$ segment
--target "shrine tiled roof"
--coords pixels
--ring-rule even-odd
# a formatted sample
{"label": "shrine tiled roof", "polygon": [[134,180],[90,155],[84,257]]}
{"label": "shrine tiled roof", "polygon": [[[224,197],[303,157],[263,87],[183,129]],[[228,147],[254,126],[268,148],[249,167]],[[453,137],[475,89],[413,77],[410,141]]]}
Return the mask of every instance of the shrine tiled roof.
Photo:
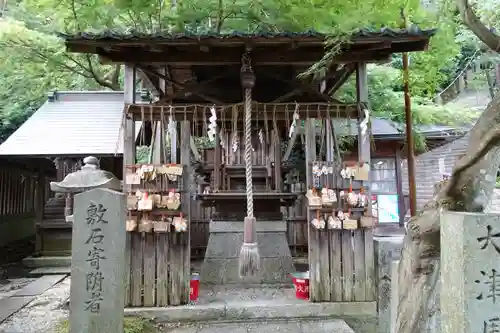
{"label": "shrine tiled roof", "polygon": [[[102,41],[106,40],[113,41],[142,41],[146,40],[151,41],[168,41],[182,41],[221,40],[234,41],[252,39],[269,39],[270,42],[274,39],[316,39],[321,40],[326,38],[326,34],[312,30],[303,32],[281,32],[277,33],[271,32],[259,32],[253,33],[241,32],[223,33],[219,34],[215,33],[196,33],[192,32],[174,33],[167,32],[145,33],[135,31],[123,32],[119,32],[111,30],[97,32],[81,32],[74,34],[60,34],[60,36],[68,41],[79,40],[89,40]],[[422,29],[415,26],[408,29],[392,29],[388,28],[376,29],[361,29],[352,35],[353,39],[375,38],[390,38],[395,39],[409,37],[416,37],[431,38],[437,31],[437,29]]]}

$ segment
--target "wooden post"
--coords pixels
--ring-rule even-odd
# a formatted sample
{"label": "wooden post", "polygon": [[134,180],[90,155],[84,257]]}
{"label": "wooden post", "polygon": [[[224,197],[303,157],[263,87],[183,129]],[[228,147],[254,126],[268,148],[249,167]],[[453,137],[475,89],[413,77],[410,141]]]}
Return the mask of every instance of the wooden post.
{"label": "wooden post", "polygon": [[181,285],[181,292],[180,296],[181,300],[181,304],[189,304],[190,290],[191,269],[190,260],[191,254],[190,231],[192,226],[191,221],[191,191],[193,191],[192,182],[194,178],[192,174],[190,159],[191,152],[190,145],[191,129],[189,121],[184,120],[180,122],[180,161],[183,165],[183,182],[182,205],[182,209],[184,216],[188,221],[188,227],[186,232],[181,233],[182,241],[180,242],[182,247],[181,254],[183,255],[181,260],[182,264],[180,268],[182,270]]}
{"label": "wooden post", "polygon": [[[408,178],[410,205],[411,216],[416,216],[417,212],[415,173],[414,139],[413,138],[412,120],[411,103],[409,88],[409,61],[408,54],[406,51],[403,55],[403,84],[405,108],[406,129],[407,145],[407,156]],[[403,24],[402,28],[407,28],[407,19],[403,9],[401,9],[401,15],[403,20]]]}
{"label": "wooden post", "polygon": [[400,227],[404,227],[405,209],[404,197],[403,188],[403,182],[401,162],[401,152],[399,148],[396,151],[395,161],[396,165],[396,174],[398,202],[399,220]]}
{"label": "wooden post", "polygon": [[[135,138],[135,123],[133,118],[125,118],[122,131],[123,135],[123,177],[122,175],[123,183],[123,191],[127,192],[131,190],[130,184],[126,184],[127,165],[135,164],[136,155]],[[129,64],[125,64],[124,77],[124,104],[130,104],[135,102],[136,88],[136,68]],[[130,288],[130,276],[131,254],[131,234],[127,231],[126,240],[126,247],[125,258],[126,262],[125,267],[125,306],[129,305],[131,301]]]}
{"label": "wooden post", "polygon": [[[308,237],[308,257],[310,273],[310,300],[313,302],[318,302],[321,298],[321,291],[319,287],[322,282],[320,279],[320,273],[319,271],[320,267],[319,246],[318,233],[310,223],[307,223]],[[312,162],[316,160],[316,124],[315,126],[316,119],[308,118],[305,122],[305,145],[306,179],[307,189],[311,189],[313,186],[312,171]],[[312,219],[311,211],[307,205],[307,222]]]}
{"label": "wooden post", "polygon": [[[371,300],[375,300],[375,271],[374,258],[373,235],[373,229],[369,228],[364,228],[364,240],[365,262],[365,287],[365,298]],[[367,72],[366,63],[361,62],[357,64],[356,77],[357,95],[358,103],[363,103],[369,110],[368,85]],[[371,146],[370,142],[371,136],[371,126],[369,122],[367,131],[364,134],[359,126],[358,129],[358,154],[360,161],[364,162],[371,163]],[[368,181],[367,194],[369,201],[367,209],[368,214],[371,216],[372,212],[372,207],[371,200],[372,194],[370,181]],[[360,115],[360,117],[364,117],[364,115]],[[369,179],[371,179],[371,175],[369,175]]]}
{"label": "wooden post", "polygon": [[[369,109],[368,87],[367,76],[366,63],[358,63],[356,72],[357,94],[357,101],[362,104]],[[358,156],[359,162],[367,163],[371,163],[371,146],[370,142],[371,138],[371,126],[369,122],[368,129],[364,134],[361,128],[358,124]],[[371,183],[367,189],[367,194],[371,203]],[[360,110],[361,114],[358,115],[360,121],[365,117],[363,112],[364,111]],[[372,208],[370,203],[367,208],[369,214],[373,213],[372,212]],[[370,121],[372,116],[370,113]]]}
{"label": "wooden post", "polygon": [[41,224],[43,221],[45,201],[45,177],[43,173],[39,171],[37,175],[36,181],[35,200],[35,215],[36,235],[35,254],[38,255],[42,253],[43,249],[42,236],[39,231]]}

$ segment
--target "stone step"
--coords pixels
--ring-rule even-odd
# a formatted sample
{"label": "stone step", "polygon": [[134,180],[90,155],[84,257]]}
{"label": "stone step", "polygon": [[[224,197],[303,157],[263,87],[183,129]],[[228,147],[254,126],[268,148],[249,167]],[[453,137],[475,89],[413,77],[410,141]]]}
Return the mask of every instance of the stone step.
{"label": "stone step", "polygon": [[29,268],[52,267],[71,267],[71,256],[47,256],[35,257],[31,256],[25,258],[22,260],[23,266]]}
{"label": "stone step", "polygon": [[228,322],[250,320],[254,321],[261,320],[275,320],[279,319],[283,320],[329,318],[356,317],[367,317],[371,318],[377,316],[377,311],[376,302],[346,302],[312,303],[307,301],[284,303],[278,301],[266,300],[262,301],[257,300],[241,302],[217,302],[206,304],[156,308],[125,308],[125,316],[139,316],[147,318],[154,318],[159,323],[195,322],[212,321],[230,321]]}
{"label": "stone step", "polygon": [[354,333],[353,328],[348,325],[345,320],[339,319],[328,319],[324,320],[275,320],[260,322],[251,321],[229,322],[211,322],[191,323],[184,325],[168,325],[166,328],[169,333],[208,333],[212,332],[225,333],[277,333],[281,332],[292,333]]}
{"label": "stone step", "polygon": [[44,267],[36,268],[28,273],[32,276],[37,276],[58,275],[70,275],[71,271],[71,269],[68,265],[68,267]]}

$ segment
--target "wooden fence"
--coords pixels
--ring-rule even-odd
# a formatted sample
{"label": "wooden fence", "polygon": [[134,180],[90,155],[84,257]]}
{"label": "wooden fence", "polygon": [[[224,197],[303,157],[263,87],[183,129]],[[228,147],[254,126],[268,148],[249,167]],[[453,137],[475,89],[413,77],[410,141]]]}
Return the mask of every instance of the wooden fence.
{"label": "wooden fence", "polygon": [[22,239],[35,235],[35,222],[38,196],[39,188],[43,188],[41,201],[48,196],[49,189],[49,185],[43,177],[41,187],[37,186],[38,182],[38,178],[36,174],[28,171],[24,171],[17,167],[1,162],[0,165],[0,247],[16,241]]}
{"label": "wooden fence", "polygon": [[190,266],[189,233],[179,233],[175,232],[163,233],[134,233],[127,234],[127,250],[126,257],[129,262],[130,271],[126,275],[125,306],[156,307],[185,304],[189,303],[190,279]]}
{"label": "wooden fence", "polygon": [[352,230],[318,230],[311,226],[310,231],[311,242],[318,245],[311,248],[309,254],[310,267],[317,268],[317,272],[311,271],[310,300],[317,302],[358,302],[375,301],[375,280],[373,233],[372,229],[366,228]]}
{"label": "wooden fence", "polygon": [[[142,307],[156,307],[180,305],[189,303],[191,264],[191,259],[203,259],[209,236],[209,224],[211,208],[204,208],[197,202],[191,202],[191,229],[186,233],[169,232],[165,233],[143,233],[131,232],[127,233],[127,262],[125,302],[125,306]],[[307,251],[307,224],[304,216],[305,208],[304,203],[305,197],[301,194],[296,206],[284,211],[289,219],[288,237],[292,251],[296,255],[305,255]]]}

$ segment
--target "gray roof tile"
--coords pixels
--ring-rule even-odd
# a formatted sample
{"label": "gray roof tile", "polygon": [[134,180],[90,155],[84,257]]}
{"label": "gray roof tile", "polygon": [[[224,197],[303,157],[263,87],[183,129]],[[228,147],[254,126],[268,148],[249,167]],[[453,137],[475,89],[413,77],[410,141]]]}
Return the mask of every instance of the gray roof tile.
{"label": "gray roof tile", "polygon": [[[326,38],[325,34],[313,30],[301,32],[281,32],[277,33],[271,32],[258,32],[252,33],[235,31],[230,33],[192,33],[188,32],[180,33],[173,33],[164,31],[153,33],[142,33],[138,31],[134,31],[122,32],[110,30],[96,32],[81,32],[74,34],[69,34],[61,33],[58,35],[68,41],[79,40],[94,40],[123,41],[132,40],[167,41],[217,39],[226,39],[235,40],[239,39],[268,38],[270,39],[284,37],[292,38],[303,37]],[[366,29],[359,29],[353,33],[353,38],[359,38],[368,37],[375,38],[388,37],[392,38],[405,37],[433,37],[436,33],[438,29],[429,29],[423,30],[413,25],[410,29],[392,29],[388,28],[376,29],[364,28]]]}
{"label": "gray roof tile", "polygon": [[[468,141],[468,136],[464,136],[449,143],[420,155],[415,158],[416,174],[417,208],[420,209],[433,197],[434,189],[434,184],[442,179],[441,171],[448,174],[451,174],[455,161],[466,152]],[[403,193],[408,194],[409,190],[408,183],[408,178],[407,161],[404,159],[402,168],[403,186]],[[444,170],[440,170],[440,164],[444,166]]]}
{"label": "gray roof tile", "polygon": [[47,101],[14,133],[0,146],[0,155],[46,156],[69,155],[100,155],[123,154],[121,130],[124,108],[123,92],[58,92],[56,101],[51,102]]}
{"label": "gray roof tile", "polygon": [[[417,209],[422,209],[425,204],[434,197],[434,185],[443,178],[440,170],[440,159],[442,159],[442,165],[444,165],[444,173],[451,174],[454,164],[459,157],[466,153],[468,145],[468,136],[466,135],[447,144],[420,155],[415,159],[416,169],[416,181]],[[492,195],[490,203],[487,212],[496,213],[500,213],[500,189],[495,189]],[[408,182],[407,160],[403,161],[403,193],[407,195],[409,191]]]}
{"label": "gray roof tile", "polygon": [[[385,119],[377,118],[371,118],[371,124],[372,134],[375,136],[400,136],[401,132],[393,125],[391,121]],[[334,125],[338,135],[350,135],[357,136],[358,134],[357,119],[334,119]]]}

